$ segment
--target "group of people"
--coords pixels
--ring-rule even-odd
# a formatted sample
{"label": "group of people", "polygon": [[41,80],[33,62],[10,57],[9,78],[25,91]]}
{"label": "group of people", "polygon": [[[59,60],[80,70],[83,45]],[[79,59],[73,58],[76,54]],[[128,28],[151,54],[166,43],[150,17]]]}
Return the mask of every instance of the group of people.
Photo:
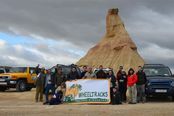
{"label": "group of people", "polygon": [[143,70],[141,65],[138,67],[138,71],[136,73],[133,68],[130,68],[127,75],[125,71],[123,71],[123,67],[121,65],[120,68],[118,72],[117,73],[117,79],[116,77],[118,84],[118,90],[120,94],[121,103],[122,102],[128,101],[129,104],[135,104],[140,102],[144,103],[146,101],[145,90],[145,85],[147,81],[146,76],[146,75]]}
{"label": "group of people", "polygon": [[146,76],[146,75],[143,70],[142,66],[139,66],[137,72],[135,72],[133,68],[130,68],[127,74],[122,67],[124,66],[120,66],[118,71],[115,76],[114,73],[112,69],[108,70],[109,71],[104,71],[102,65],[100,65],[98,70],[95,74],[95,72],[92,72],[92,68],[90,67],[85,66],[83,67],[82,78],[89,78],[106,79],[110,79],[111,81],[111,87],[110,91],[112,104],[120,104],[127,101],[130,104],[135,104],[140,102],[144,103],[146,101],[145,90],[145,85],[147,81]]}
{"label": "group of people", "polygon": [[54,105],[62,103],[63,99],[63,95],[65,94],[65,80],[66,82],[65,76],[62,71],[62,69],[63,68],[59,67],[56,68],[54,73],[51,73],[51,70],[45,70],[45,68],[41,68],[41,70],[40,71],[39,66],[36,67],[36,72],[37,76],[35,86],[36,84],[36,90],[35,101],[38,102],[43,102],[43,95],[45,95],[45,100],[43,104],[47,104]]}
{"label": "group of people", "polygon": [[136,73],[133,68],[129,69],[128,73],[124,72],[123,66],[120,66],[118,71],[115,76],[114,73],[112,69],[108,70],[109,71],[104,70],[102,65],[100,65],[98,69],[94,72],[93,73],[93,68],[89,66],[83,66],[83,68],[80,76],[75,67],[72,67],[70,73],[67,75],[64,74],[61,67],[57,66],[54,73],[50,73],[52,72],[49,70],[45,70],[43,67],[40,71],[39,68],[39,64],[36,68],[37,77],[36,82],[36,94],[35,98],[36,102],[41,101],[39,102],[43,102],[43,95],[45,95],[45,102],[42,104],[47,104],[54,105],[63,103],[63,99],[65,94],[66,88],[65,82],[74,80],[79,79],[110,79],[111,83],[110,88],[111,103],[114,104],[121,104],[126,101],[130,104],[135,104],[140,102],[144,103],[146,101],[145,92],[145,85],[147,81],[146,76],[141,66],[138,67],[138,71]]}

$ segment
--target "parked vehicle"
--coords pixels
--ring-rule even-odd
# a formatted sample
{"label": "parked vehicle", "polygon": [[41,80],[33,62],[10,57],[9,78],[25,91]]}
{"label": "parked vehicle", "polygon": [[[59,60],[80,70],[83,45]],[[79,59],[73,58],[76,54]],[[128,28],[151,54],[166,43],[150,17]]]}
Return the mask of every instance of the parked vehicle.
{"label": "parked vehicle", "polygon": [[77,72],[78,72],[79,76],[81,76],[81,72],[80,68],[76,65],[73,64],[69,65],[57,64],[57,65],[52,67],[51,70],[52,73],[55,73],[55,68],[57,67],[61,67],[64,74],[65,74],[66,80],[67,78],[67,77],[70,72],[72,67],[76,68]]}
{"label": "parked vehicle", "polygon": [[[112,71],[114,75],[113,69],[109,68],[103,68],[103,70],[107,75],[109,71]],[[98,68],[95,68],[94,71],[95,75],[99,70]]]}
{"label": "parked vehicle", "polygon": [[28,91],[32,89],[32,88],[36,86],[34,86],[36,77],[35,68],[33,67],[14,67],[10,68],[10,69],[8,73],[0,74],[0,91],[4,91],[10,88],[16,88],[16,90],[20,92],[24,91]]}
{"label": "parked vehicle", "polygon": [[10,67],[2,67],[1,65],[0,70],[0,74],[4,73],[8,73],[10,69]]}
{"label": "parked vehicle", "polygon": [[171,71],[170,68],[162,64],[145,64],[143,68],[144,71],[147,77],[147,81],[148,79],[146,86],[146,92],[147,96],[153,96],[160,95],[171,96],[174,101],[174,76],[173,76]]}

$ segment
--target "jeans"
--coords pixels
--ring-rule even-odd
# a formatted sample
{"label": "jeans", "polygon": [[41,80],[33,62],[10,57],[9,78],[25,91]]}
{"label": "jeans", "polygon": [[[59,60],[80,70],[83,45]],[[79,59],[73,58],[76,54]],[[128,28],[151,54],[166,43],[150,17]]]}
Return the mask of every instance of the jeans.
{"label": "jeans", "polygon": [[119,90],[121,98],[122,103],[124,101],[126,101],[126,93],[127,87],[125,85],[121,84],[119,84]]}
{"label": "jeans", "polygon": [[43,87],[41,86],[36,86],[36,93],[35,98],[36,102],[38,102],[39,94],[40,96],[40,101],[43,101]]}
{"label": "jeans", "polygon": [[126,92],[127,96],[127,99],[129,103],[137,103],[137,91],[136,84],[132,85],[134,86],[128,86],[127,89],[127,94]]}
{"label": "jeans", "polygon": [[144,84],[142,85],[137,85],[137,101],[140,102],[140,101],[145,102],[146,101],[145,92],[145,85]]}
{"label": "jeans", "polygon": [[51,89],[52,93],[50,94],[54,94],[55,92],[54,85],[52,84],[47,84],[46,88],[45,89],[46,102],[50,101],[48,99],[49,92]]}

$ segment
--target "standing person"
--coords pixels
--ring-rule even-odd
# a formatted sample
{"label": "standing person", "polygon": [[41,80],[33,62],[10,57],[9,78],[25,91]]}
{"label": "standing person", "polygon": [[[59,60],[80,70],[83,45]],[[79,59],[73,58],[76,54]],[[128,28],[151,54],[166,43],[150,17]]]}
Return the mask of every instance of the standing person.
{"label": "standing person", "polygon": [[57,67],[56,69],[55,78],[55,90],[57,93],[57,90],[61,91],[63,94],[62,100],[64,97],[66,88],[65,81],[66,83],[66,79],[65,75],[64,75],[61,67]]}
{"label": "standing person", "polygon": [[60,88],[62,84],[65,83],[66,79],[65,80],[65,75],[63,74],[62,69],[61,67],[57,67],[56,69],[55,78],[55,84],[56,90],[59,86]]}
{"label": "standing person", "polygon": [[103,66],[101,65],[100,64],[98,72],[96,73],[97,79],[106,79],[107,78],[107,74],[103,71]]}
{"label": "standing person", "polygon": [[123,66],[120,66],[119,69],[119,71],[118,71],[116,76],[117,78],[118,81],[120,77],[121,77],[123,69]]}
{"label": "standing person", "polygon": [[136,89],[137,76],[138,75],[134,74],[134,71],[131,67],[128,72],[127,85],[127,99],[129,104],[136,104],[137,102],[137,87]]}
{"label": "standing person", "polygon": [[77,71],[75,67],[72,67],[70,73],[68,75],[68,80],[70,81],[75,80],[80,78],[80,76]]}
{"label": "standing person", "polygon": [[[113,95],[114,93],[115,92],[115,94],[118,93],[118,87],[116,82],[116,78],[112,70],[110,70],[108,71],[108,75],[107,76],[108,79],[110,79],[110,96],[111,96],[111,101],[114,101],[115,98],[114,97],[117,97],[115,95]],[[117,90],[116,89],[117,89]],[[115,91],[116,90],[116,91]],[[113,102],[112,103],[113,103]]]}
{"label": "standing person", "polygon": [[87,71],[83,77],[83,79],[89,79],[96,78],[96,76],[93,72],[91,67],[89,67],[88,66]]}
{"label": "standing person", "polygon": [[83,70],[81,74],[81,78],[83,78],[85,75],[87,71],[88,70],[86,64],[84,67],[83,65]]}
{"label": "standing person", "polygon": [[140,100],[143,104],[146,100],[145,93],[145,85],[147,81],[145,72],[143,70],[141,66],[139,66],[138,69],[139,69],[137,73],[138,80],[136,84],[137,86],[137,102],[140,102]]}
{"label": "standing person", "polygon": [[118,78],[117,76],[117,79],[119,87],[119,91],[121,95],[119,96],[121,96],[121,100],[122,102],[126,102],[126,98],[127,84],[127,76],[125,71],[121,70],[121,72],[120,73]]}
{"label": "standing person", "polygon": [[38,75],[36,81],[36,92],[35,99],[37,103],[40,95],[40,102],[44,101],[43,100],[43,96],[44,86],[45,77],[46,79],[45,72],[45,68],[42,68],[40,73]]}
{"label": "standing person", "polygon": [[112,88],[116,87],[116,78],[112,70],[109,70],[107,77],[109,79],[111,79],[111,83],[110,87]]}
{"label": "standing person", "polygon": [[49,94],[50,89],[51,90],[53,95],[54,93],[54,89],[55,83],[54,79],[55,80],[53,76],[52,74],[51,76],[51,71],[49,70],[47,70],[45,81],[45,85],[44,83],[45,87],[45,94],[46,100],[44,104],[50,103],[49,102],[48,98]]}

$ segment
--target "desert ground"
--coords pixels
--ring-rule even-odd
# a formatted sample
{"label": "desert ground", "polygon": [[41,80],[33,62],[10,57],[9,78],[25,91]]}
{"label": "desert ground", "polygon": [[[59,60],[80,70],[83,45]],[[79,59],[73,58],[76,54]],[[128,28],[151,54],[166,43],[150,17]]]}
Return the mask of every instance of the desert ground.
{"label": "desert ground", "polygon": [[174,103],[169,100],[170,99],[164,98],[154,98],[150,99],[147,103],[143,104],[141,103],[134,105],[125,104],[121,105],[75,105],[65,104],[54,106],[42,105],[42,103],[35,103],[34,101],[35,89],[31,89],[33,90],[28,92],[23,92],[21,93],[14,90],[12,90],[5,92],[1,92],[0,95],[0,116],[107,116],[141,116],[174,116]]}

